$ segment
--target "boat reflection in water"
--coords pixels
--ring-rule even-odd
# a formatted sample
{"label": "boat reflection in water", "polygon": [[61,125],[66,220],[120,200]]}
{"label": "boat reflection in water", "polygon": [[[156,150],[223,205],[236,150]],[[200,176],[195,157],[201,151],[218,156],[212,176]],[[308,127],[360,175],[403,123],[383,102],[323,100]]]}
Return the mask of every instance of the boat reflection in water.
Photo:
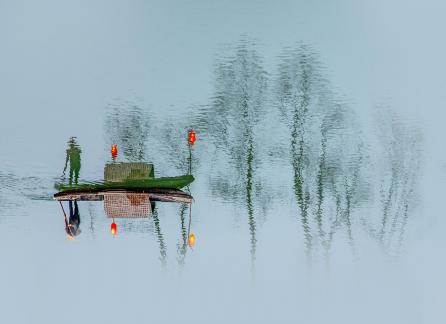
{"label": "boat reflection in water", "polygon": [[[117,234],[116,218],[147,218],[155,211],[155,201],[168,202],[178,202],[184,204],[191,204],[193,199],[191,195],[180,189],[189,185],[194,179],[191,174],[175,177],[167,177],[155,178],[154,164],[142,162],[118,163],[112,162],[104,166],[104,181],[79,183],[71,181],[67,184],[59,184],[55,187],[60,191],[53,196],[59,201],[65,218],[65,229],[69,239],[73,239],[80,234],[80,217],[78,205],[78,201],[103,201],[106,216],[112,220],[111,231],[113,235]],[[69,216],[68,218],[62,203],[64,201],[68,201],[69,207]]]}

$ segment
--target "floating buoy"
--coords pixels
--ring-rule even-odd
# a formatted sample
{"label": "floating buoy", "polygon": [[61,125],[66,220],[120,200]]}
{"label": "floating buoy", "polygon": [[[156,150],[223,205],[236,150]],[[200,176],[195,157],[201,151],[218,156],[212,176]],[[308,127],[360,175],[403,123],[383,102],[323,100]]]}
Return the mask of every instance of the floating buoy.
{"label": "floating buoy", "polygon": [[190,248],[194,247],[194,246],[196,242],[196,238],[194,234],[192,233],[191,233],[188,238],[188,244]]}
{"label": "floating buoy", "polygon": [[191,129],[190,131],[189,129],[188,136],[188,141],[189,145],[194,145],[194,144],[196,140],[196,135],[195,131]]}
{"label": "floating buoy", "polygon": [[114,237],[117,233],[117,226],[115,222],[114,221],[111,225],[111,233]]}
{"label": "floating buoy", "polygon": [[115,159],[116,158],[118,153],[118,149],[116,144],[112,144],[111,149],[111,154],[113,159]]}

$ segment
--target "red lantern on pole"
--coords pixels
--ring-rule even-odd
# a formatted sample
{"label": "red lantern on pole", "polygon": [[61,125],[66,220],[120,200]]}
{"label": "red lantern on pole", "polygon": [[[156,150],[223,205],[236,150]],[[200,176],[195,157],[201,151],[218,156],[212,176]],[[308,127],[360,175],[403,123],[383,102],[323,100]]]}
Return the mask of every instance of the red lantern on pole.
{"label": "red lantern on pole", "polygon": [[115,159],[116,158],[118,153],[118,149],[116,144],[112,144],[111,149],[111,154],[113,159]]}
{"label": "red lantern on pole", "polygon": [[188,136],[188,141],[189,145],[194,145],[194,144],[196,140],[196,134],[194,130],[192,128],[190,131],[189,129]]}
{"label": "red lantern on pole", "polygon": [[196,240],[195,234],[191,233],[188,238],[188,244],[190,248],[193,248],[195,246]]}
{"label": "red lantern on pole", "polygon": [[112,225],[111,223],[111,229],[110,227],[111,233],[114,237],[117,233],[117,226],[115,222],[113,221]]}

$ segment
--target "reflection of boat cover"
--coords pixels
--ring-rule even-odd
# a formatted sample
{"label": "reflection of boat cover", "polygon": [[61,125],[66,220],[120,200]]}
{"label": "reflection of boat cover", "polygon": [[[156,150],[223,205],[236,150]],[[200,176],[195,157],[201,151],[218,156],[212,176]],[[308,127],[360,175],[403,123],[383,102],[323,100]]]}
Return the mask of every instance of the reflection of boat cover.
{"label": "reflection of boat cover", "polygon": [[145,193],[123,192],[109,192],[103,194],[104,200],[104,209],[107,217],[112,218],[143,218],[148,217],[151,213],[151,204],[149,198],[149,194]]}

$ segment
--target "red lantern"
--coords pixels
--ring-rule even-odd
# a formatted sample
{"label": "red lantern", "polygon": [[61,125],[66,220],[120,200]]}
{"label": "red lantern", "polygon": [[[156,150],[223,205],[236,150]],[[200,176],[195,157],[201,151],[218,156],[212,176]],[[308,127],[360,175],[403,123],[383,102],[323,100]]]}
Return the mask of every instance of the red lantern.
{"label": "red lantern", "polygon": [[194,145],[194,144],[196,140],[196,135],[195,131],[191,129],[190,131],[189,129],[188,136],[188,141],[189,145]]}
{"label": "red lantern", "polygon": [[190,248],[193,248],[196,242],[196,239],[195,234],[191,233],[188,238],[188,244]]}
{"label": "red lantern", "polygon": [[118,149],[116,144],[112,144],[111,149],[111,154],[113,159],[115,159],[116,158],[118,153]]}
{"label": "red lantern", "polygon": [[114,237],[117,233],[117,226],[115,222],[114,221],[111,225],[111,233]]}

